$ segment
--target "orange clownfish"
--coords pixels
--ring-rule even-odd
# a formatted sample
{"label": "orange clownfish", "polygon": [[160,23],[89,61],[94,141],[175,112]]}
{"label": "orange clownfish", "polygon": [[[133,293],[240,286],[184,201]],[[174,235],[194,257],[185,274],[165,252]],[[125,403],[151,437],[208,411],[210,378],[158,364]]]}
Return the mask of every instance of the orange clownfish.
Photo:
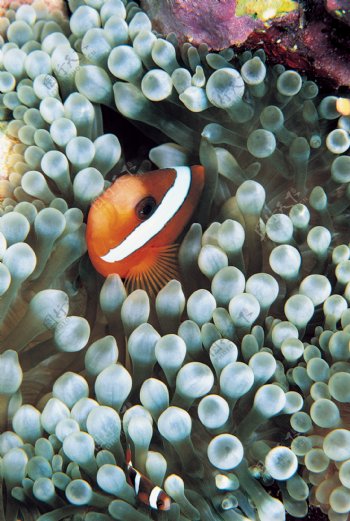
{"label": "orange clownfish", "polygon": [[134,468],[131,459],[131,452],[128,447],[126,454],[127,468],[127,479],[129,483],[134,489],[136,495],[140,502],[141,502],[155,510],[166,511],[170,509],[171,505],[171,498],[158,486],[151,482],[152,481]]}
{"label": "orange clownfish", "polygon": [[92,205],[88,215],[86,236],[89,256],[96,270],[104,276],[115,273],[126,279],[127,286],[131,289],[138,287],[145,288],[151,293],[156,292],[170,280],[177,277],[177,247],[174,243],[190,219],[199,201],[204,185],[205,174],[202,166],[178,166],[135,175],[128,173],[120,176]]}

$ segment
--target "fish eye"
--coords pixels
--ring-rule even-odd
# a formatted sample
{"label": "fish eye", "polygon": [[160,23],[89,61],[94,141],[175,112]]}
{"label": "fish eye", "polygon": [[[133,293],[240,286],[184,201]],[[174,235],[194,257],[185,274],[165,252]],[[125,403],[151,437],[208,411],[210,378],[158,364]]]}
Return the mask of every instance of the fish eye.
{"label": "fish eye", "polygon": [[163,505],[163,501],[162,500],[158,500],[157,503],[157,508],[160,509]]}
{"label": "fish eye", "polygon": [[156,200],[151,196],[149,196],[144,198],[137,204],[135,209],[137,217],[142,220],[145,220],[149,218],[153,213],[156,207]]}

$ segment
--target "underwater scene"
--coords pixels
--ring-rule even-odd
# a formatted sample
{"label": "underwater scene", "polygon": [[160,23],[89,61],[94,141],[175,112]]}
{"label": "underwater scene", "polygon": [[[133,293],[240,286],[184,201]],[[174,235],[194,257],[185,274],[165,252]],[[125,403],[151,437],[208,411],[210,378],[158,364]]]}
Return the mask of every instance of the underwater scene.
{"label": "underwater scene", "polygon": [[0,521],[312,521],[350,521],[350,1],[344,0],[0,0]]}

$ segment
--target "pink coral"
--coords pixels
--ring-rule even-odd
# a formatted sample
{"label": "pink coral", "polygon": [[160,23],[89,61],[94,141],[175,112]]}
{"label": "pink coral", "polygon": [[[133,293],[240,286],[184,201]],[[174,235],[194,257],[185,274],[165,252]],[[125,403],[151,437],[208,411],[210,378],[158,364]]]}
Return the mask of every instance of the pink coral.
{"label": "pink coral", "polygon": [[[196,45],[206,43],[213,51],[232,46],[254,49],[262,46],[270,58],[294,68],[304,71],[313,76],[325,78],[335,87],[345,86],[350,88],[350,68],[348,59],[349,47],[346,24],[350,18],[349,0],[310,0],[307,11],[303,9],[303,4],[284,0],[273,2],[268,0],[172,0],[141,0],[141,4],[148,13],[155,29],[165,35],[175,33],[180,42],[188,41]],[[272,13],[269,19],[260,15]]]}
{"label": "pink coral", "polygon": [[183,41],[190,41],[196,45],[204,42],[214,49],[220,49],[228,47],[234,44],[238,45],[244,43],[255,30],[263,30],[264,26],[263,22],[250,16],[236,16],[236,0],[215,0],[207,3],[200,0],[172,0],[156,2],[149,0],[143,0],[142,5],[146,10],[153,21],[155,29],[163,33],[169,33],[173,32]]}

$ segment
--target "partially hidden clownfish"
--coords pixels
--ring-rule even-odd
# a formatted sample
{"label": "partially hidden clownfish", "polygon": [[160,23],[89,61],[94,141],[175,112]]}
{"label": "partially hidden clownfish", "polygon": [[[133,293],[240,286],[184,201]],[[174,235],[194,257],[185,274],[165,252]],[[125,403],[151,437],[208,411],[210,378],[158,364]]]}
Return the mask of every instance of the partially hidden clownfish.
{"label": "partially hidden clownfish", "polygon": [[100,196],[93,202],[88,215],[86,236],[89,256],[96,270],[104,276],[115,273],[126,279],[126,285],[131,289],[138,287],[147,289],[152,293],[156,292],[171,279],[177,277],[177,254],[178,246],[175,242],[189,221],[199,201],[204,185],[204,167],[198,166],[180,166],[152,171],[135,175],[128,173],[122,175]]}
{"label": "partially hidden clownfish", "polygon": [[169,510],[171,506],[171,498],[158,486],[157,486],[149,479],[134,468],[131,459],[131,451],[129,447],[126,451],[127,475],[128,482],[132,486],[139,501],[156,510],[163,511]]}

